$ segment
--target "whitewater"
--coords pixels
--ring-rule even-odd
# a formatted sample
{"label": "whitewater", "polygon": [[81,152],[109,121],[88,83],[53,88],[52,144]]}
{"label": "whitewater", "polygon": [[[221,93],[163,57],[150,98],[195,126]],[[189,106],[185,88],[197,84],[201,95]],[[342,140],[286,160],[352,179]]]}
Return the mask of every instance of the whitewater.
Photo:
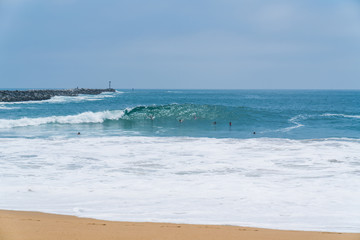
{"label": "whitewater", "polygon": [[0,209],[26,210],[65,214],[109,220],[238,225],[281,229],[356,232],[360,232],[360,124],[359,91],[325,91],[199,90],[119,90],[114,93],[108,93],[95,96],[60,97],[40,102],[0,103]]}

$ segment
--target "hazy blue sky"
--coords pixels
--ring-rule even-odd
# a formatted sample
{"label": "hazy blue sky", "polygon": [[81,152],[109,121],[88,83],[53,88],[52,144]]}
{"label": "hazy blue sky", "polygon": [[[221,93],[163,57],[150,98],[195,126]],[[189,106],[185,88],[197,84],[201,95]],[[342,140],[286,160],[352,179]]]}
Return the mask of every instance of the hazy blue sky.
{"label": "hazy blue sky", "polygon": [[83,0],[0,0],[0,88],[42,88],[105,87],[111,79],[115,88],[185,88],[290,89],[360,89],[360,0],[262,0],[109,0],[105,1]]}

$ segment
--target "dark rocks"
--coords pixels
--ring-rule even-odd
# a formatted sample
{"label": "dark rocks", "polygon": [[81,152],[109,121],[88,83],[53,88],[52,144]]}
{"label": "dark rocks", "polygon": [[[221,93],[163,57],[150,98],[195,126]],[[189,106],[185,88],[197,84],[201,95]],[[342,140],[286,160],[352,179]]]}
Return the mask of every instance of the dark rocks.
{"label": "dark rocks", "polygon": [[21,91],[15,90],[17,91],[12,91],[6,90],[0,91],[0,102],[9,102],[32,101],[36,101],[47,100],[55,96],[77,96],[80,94],[86,94],[95,95],[100,94],[104,92],[115,92],[115,89],[110,88],[106,89],[93,89],[75,88],[77,89],[57,90],[33,90]]}

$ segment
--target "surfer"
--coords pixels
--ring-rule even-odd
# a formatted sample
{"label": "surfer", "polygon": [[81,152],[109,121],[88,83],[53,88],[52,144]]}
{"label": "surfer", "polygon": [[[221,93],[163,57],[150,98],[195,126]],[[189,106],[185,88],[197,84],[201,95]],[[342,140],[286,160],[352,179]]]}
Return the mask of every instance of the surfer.
{"label": "surfer", "polygon": [[183,119],[179,119],[179,123],[182,123],[183,121]]}
{"label": "surfer", "polygon": [[80,135],[80,132],[78,132],[77,135]]}
{"label": "surfer", "polygon": [[148,116],[150,120],[154,120],[155,117],[154,116],[150,114],[149,116]]}
{"label": "surfer", "polygon": [[232,122],[229,122],[229,126],[231,127],[232,126]]}
{"label": "surfer", "polygon": [[213,125],[216,125],[218,123],[215,121],[214,120]]}

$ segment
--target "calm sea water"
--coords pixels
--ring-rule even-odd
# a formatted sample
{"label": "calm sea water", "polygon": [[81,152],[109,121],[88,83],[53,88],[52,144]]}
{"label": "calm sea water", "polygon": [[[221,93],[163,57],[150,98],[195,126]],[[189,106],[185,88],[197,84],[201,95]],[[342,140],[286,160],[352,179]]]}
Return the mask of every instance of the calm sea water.
{"label": "calm sea water", "polygon": [[286,229],[360,232],[360,91],[223,90],[119,90],[115,93],[106,93],[94,96],[84,95],[76,97],[55,97],[47,101],[10,103],[0,103],[0,208],[39,211],[123,221],[151,221],[185,223],[226,224]]}

